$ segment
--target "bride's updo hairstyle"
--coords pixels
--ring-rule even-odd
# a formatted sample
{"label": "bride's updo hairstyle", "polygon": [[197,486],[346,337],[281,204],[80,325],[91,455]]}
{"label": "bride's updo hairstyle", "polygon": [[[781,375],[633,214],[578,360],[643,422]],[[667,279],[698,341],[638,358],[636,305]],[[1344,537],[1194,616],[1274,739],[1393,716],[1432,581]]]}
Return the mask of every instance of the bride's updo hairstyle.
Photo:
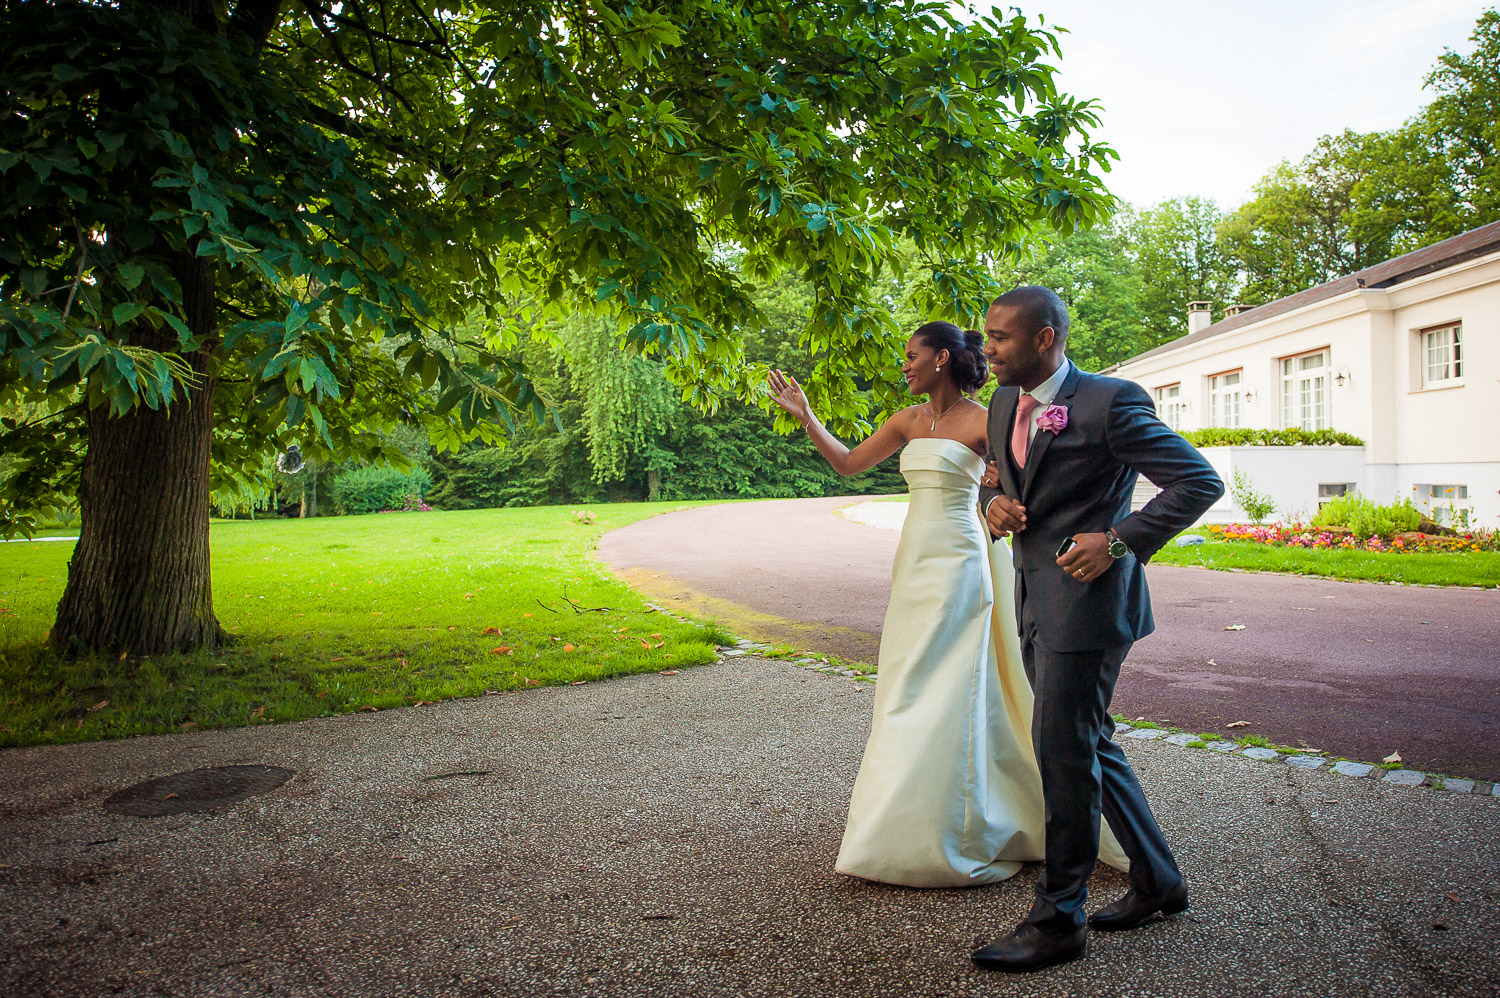
{"label": "bride's updo hairstyle", "polygon": [[945,368],[958,389],[966,395],[972,394],[984,385],[989,375],[988,365],[982,352],[983,338],[979,331],[963,330],[951,322],[935,321],[924,324],[915,331],[914,336],[934,351],[947,350],[951,358]]}

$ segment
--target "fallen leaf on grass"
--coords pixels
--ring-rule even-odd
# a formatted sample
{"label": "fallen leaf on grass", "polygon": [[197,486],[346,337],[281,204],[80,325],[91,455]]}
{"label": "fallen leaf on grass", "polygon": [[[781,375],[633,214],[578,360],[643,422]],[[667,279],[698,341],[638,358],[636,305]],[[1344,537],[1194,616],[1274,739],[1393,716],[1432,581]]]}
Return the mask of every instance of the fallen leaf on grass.
{"label": "fallen leaf on grass", "polygon": [[498,635],[502,633],[499,628],[493,627],[486,627],[483,633],[487,635]]}
{"label": "fallen leaf on grass", "polygon": [[475,597],[475,593],[469,592],[464,594],[463,599],[471,599]]}
{"label": "fallen leaf on grass", "polygon": [[128,657],[128,652],[122,652],[119,657],[118,661],[125,661]]}
{"label": "fallen leaf on grass", "polygon": [[570,653],[576,650],[576,646],[571,643],[567,643],[563,645],[563,652]]}
{"label": "fallen leaf on grass", "polygon": [[360,712],[378,712],[379,708],[373,705],[366,705],[360,708]]}
{"label": "fallen leaf on grass", "polygon": [[187,721],[180,725],[181,730],[185,730],[190,729],[196,727],[195,722]]}
{"label": "fallen leaf on grass", "polygon": [[101,700],[89,708],[89,712],[96,712],[107,706],[109,702],[108,700]]}
{"label": "fallen leaf on grass", "polygon": [[265,705],[262,705],[251,712],[250,717],[253,719],[261,718],[264,714],[265,710]]}
{"label": "fallen leaf on grass", "polygon": [[341,656],[339,657],[335,657],[328,660],[331,662],[335,662],[344,661],[346,657]]}
{"label": "fallen leaf on grass", "polygon": [[531,613],[524,613],[522,616],[525,618],[529,618],[533,616],[533,614]]}
{"label": "fallen leaf on grass", "polygon": [[660,675],[676,675],[680,674],[680,670],[672,669],[666,670],[661,670]]}
{"label": "fallen leaf on grass", "polygon": [[1223,630],[1228,631],[1239,631],[1245,629],[1245,625],[1239,624],[1229,625],[1224,627]]}
{"label": "fallen leaf on grass", "polygon": [[1227,724],[1225,728],[1234,728],[1246,726],[1249,726],[1251,722],[1242,720]]}
{"label": "fallen leaf on grass", "polygon": [[586,685],[587,681],[580,680],[578,681],[573,681],[569,684],[575,686],[580,685]]}
{"label": "fallen leaf on grass", "polygon": [[664,636],[660,633],[654,633],[649,636],[654,639],[659,639]]}
{"label": "fallen leaf on grass", "polygon": [[454,625],[448,625],[447,630],[451,632],[456,630],[456,626]]}
{"label": "fallen leaf on grass", "polygon": [[434,701],[426,700],[419,700],[414,702],[412,706],[417,707],[434,704]]}
{"label": "fallen leaf on grass", "polygon": [[496,655],[511,655],[514,653],[514,649],[509,646],[501,645],[492,649],[490,653]]}
{"label": "fallen leaf on grass", "polygon": [[1399,751],[1394,751],[1381,761],[1388,764],[1403,762]]}

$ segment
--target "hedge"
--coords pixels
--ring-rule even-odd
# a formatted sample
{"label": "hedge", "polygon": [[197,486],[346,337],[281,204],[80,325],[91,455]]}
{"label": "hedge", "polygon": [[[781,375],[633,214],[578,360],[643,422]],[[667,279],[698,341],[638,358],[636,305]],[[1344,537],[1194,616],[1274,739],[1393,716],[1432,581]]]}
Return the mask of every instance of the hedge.
{"label": "hedge", "polygon": [[1210,427],[1196,430],[1181,431],[1183,436],[1196,447],[1225,446],[1363,446],[1365,441],[1350,434],[1327,429],[1312,431],[1297,429],[1259,429]]}

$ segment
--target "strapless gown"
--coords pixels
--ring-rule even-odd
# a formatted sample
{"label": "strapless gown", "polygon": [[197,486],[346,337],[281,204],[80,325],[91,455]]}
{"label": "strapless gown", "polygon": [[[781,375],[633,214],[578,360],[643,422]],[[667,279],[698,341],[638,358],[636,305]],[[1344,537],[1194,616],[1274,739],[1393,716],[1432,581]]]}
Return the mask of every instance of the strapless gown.
{"label": "strapless gown", "polygon": [[[1006,542],[991,543],[976,506],[984,462],[965,445],[949,439],[922,438],[910,441],[901,453],[900,467],[910,490],[910,506],[894,561],[891,598],[882,632],[872,728],[856,780],[836,871],[866,879],[916,887],[955,887],[995,882],[1013,876],[1022,861],[1041,861],[1044,849],[1042,784],[1030,736],[1033,696],[1023,669],[1014,613],[1014,569]],[[1123,870],[1129,862],[1103,824],[1100,859]]]}

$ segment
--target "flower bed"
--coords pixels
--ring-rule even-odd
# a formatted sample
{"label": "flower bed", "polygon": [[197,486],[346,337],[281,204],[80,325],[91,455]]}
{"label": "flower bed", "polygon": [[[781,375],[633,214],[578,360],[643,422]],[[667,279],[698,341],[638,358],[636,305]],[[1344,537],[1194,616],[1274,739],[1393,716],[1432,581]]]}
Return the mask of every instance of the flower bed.
{"label": "flower bed", "polygon": [[1246,541],[1274,546],[1314,549],[1354,549],[1390,553],[1500,551],[1500,532],[1480,530],[1450,536],[1420,532],[1404,532],[1384,536],[1372,536],[1362,542],[1345,528],[1318,528],[1294,522],[1289,524],[1253,525],[1247,524],[1207,525],[1201,528],[1208,535],[1224,541]]}

